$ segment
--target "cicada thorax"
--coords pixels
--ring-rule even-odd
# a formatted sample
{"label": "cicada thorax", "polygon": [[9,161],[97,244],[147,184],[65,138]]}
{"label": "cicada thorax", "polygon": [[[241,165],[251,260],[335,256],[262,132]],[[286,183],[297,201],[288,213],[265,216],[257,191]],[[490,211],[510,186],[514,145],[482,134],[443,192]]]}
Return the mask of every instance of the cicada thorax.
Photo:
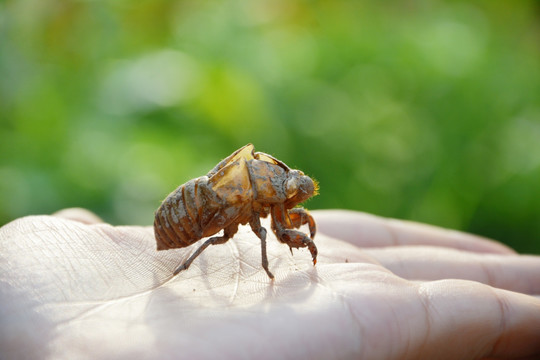
{"label": "cicada thorax", "polygon": [[286,170],[277,165],[266,161],[253,159],[249,161],[248,167],[250,176],[251,187],[253,188],[253,196],[255,201],[265,204],[283,203],[286,199],[285,188]]}

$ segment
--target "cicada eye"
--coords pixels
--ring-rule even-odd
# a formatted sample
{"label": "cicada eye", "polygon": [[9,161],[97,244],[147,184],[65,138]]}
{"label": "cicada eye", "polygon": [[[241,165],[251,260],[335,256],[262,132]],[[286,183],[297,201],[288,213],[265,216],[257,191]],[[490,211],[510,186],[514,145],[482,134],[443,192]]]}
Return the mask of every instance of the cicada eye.
{"label": "cicada eye", "polygon": [[298,178],[296,177],[290,177],[286,182],[286,190],[287,198],[291,198],[292,197],[298,192],[299,186]]}

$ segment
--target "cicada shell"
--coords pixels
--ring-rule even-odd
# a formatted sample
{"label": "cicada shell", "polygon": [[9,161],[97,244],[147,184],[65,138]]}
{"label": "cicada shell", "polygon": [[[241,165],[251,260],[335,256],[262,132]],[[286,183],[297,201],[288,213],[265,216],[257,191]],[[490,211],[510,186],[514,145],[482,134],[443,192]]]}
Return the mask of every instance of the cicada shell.
{"label": "cicada shell", "polygon": [[[262,265],[269,277],[273,279],[273,274],[269,271],[266,253],[266,230],[260,225],[260,218],[271,215],[272,230],[280,242],[287,244],[291,248],[307,247],[311,252],[314,264],[316,263],[317,249],[313,241],[316,230],[315,221],[305,209],[296,206],[317,193],[317,184],[302,172],[290,168],[282,162],[265,153],[255,152],[252,143],[239,149],[216,165],[207,175],[191,180],[175,189],[162,203],[155,214],[154,227],[158,250],[186,247],[203,238],[217,234],[220,230],[224,230],[223,236],[214,236],[206,240],[175,273],[187,269],[193,260],[208,246],[226,242],[235,234],[240,224],[249,224],[262,243]],[[307,223],[310,230],[309,236],[295,229]]]}

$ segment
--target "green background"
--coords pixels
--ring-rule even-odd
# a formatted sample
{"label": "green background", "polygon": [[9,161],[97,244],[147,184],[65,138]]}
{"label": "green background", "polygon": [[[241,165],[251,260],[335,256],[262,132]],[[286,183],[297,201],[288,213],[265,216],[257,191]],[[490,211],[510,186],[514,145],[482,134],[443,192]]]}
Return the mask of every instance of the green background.
{"label": "green background", "polygon": [[0,2],[0,225],[27,214],[50,213],[65,207],[79,206],[88,208],[113,224],[152,224],[153,213],[165,195],[187,180],[204,174],[222,158],[249,142],[319,180],[322,193],[305,205],[309,208],[347,208],[454,228],[496,238],[524,252],[540,254],[540,6],[538,1],[311,1],[277,0],[186,1],[132,0],[91,1],[21,0]]}

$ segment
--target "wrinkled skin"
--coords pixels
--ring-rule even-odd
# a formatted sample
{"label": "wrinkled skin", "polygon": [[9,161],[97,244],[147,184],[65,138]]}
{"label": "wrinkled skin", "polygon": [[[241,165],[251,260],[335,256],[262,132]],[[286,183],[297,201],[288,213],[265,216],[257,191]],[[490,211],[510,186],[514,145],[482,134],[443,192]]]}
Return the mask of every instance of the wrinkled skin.
{"label": "wrinkled skin", "polygon": [[295,250],[294,257],[268,233],[268,257],[276,278],[272,282],[260,268],[260,244],[255,234],[244,226],[226,245],[211,247],[195,261],[189,271],[172,277],[172,271],[193,249],[189,247],[165,252],[156,252],[152,228],[131,226],[115,227],[100,222],[96,216],[80,209],[70,209],[53,216],[22,217],[0,229],[0,346],[3,358],[95,358],[300,359],[430,359],[472,359],[494,357],[511,358],[540,356],[540,257],[518,255],[499,243],[461,233],[354,212],[322,211],[312,213],[318,225],[319,262],[314,268],[307,249]]}

